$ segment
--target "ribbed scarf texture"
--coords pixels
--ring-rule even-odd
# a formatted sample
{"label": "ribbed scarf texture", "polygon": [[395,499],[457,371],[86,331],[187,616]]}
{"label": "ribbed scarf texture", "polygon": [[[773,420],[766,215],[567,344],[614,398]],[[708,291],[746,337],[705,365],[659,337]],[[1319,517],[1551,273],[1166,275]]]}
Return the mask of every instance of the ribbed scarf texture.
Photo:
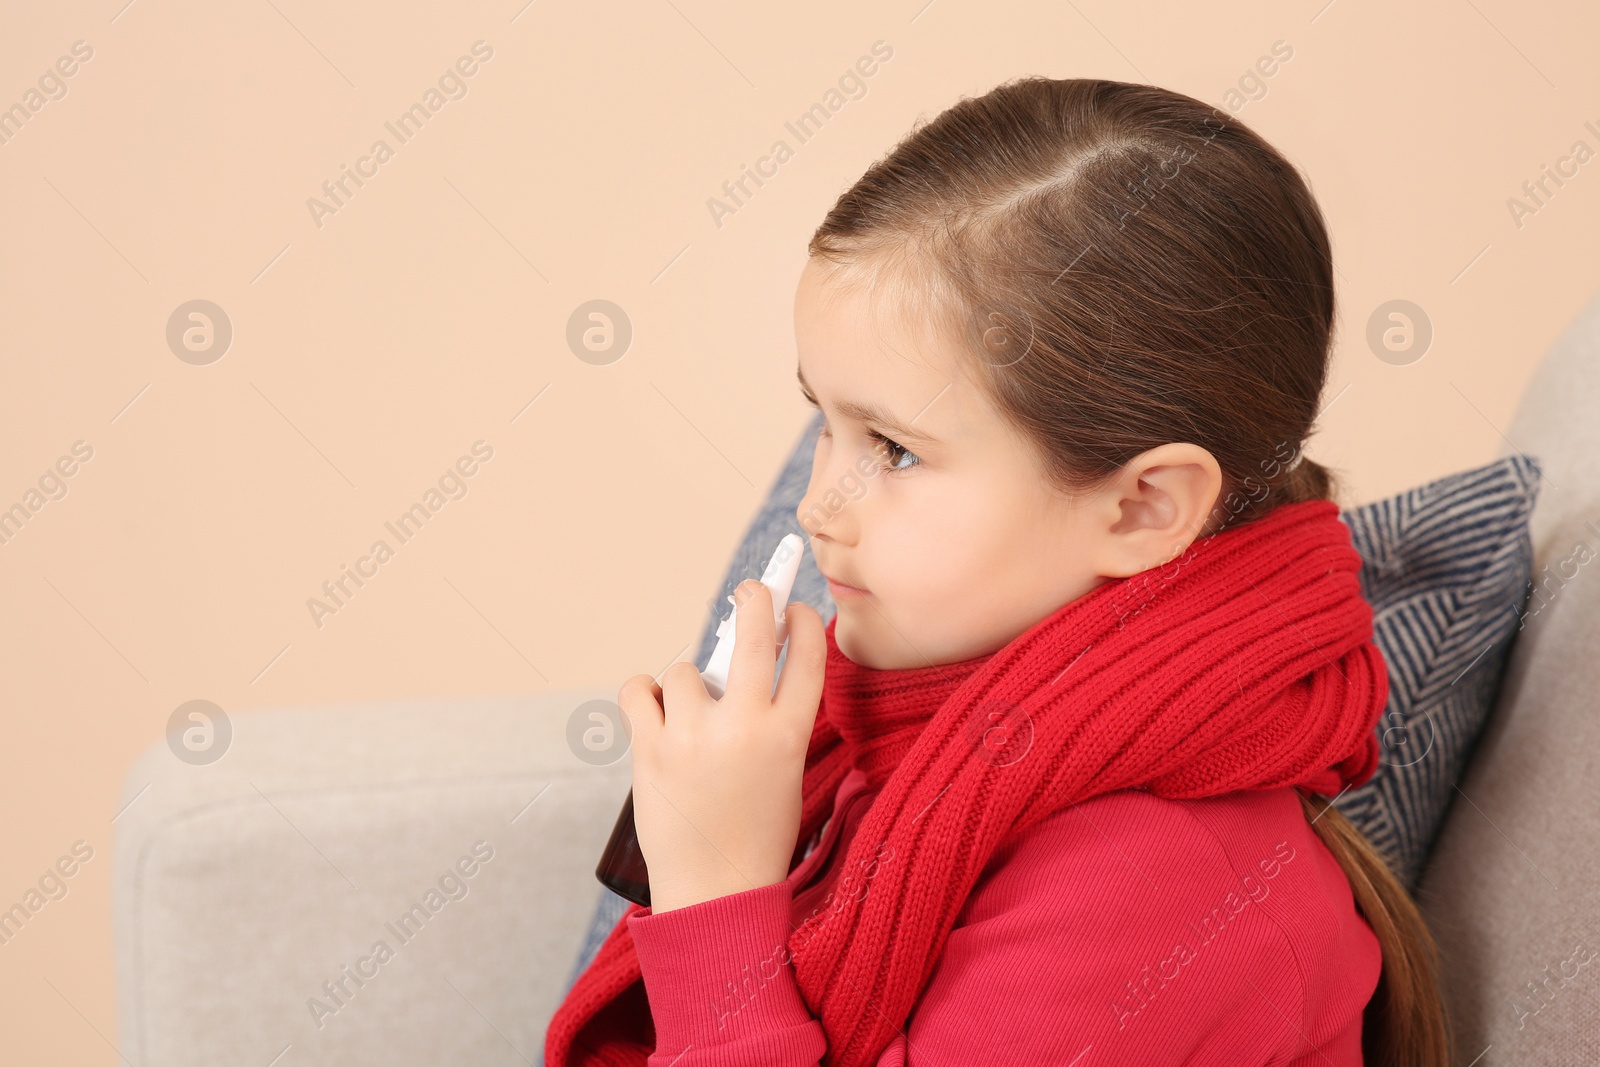
{"label": "ribbed scarf texture", "polygon": [[[1375,727],[1387,699],[1387,674],[1357,577],[1361,562],[1334,502],[1311,501],[1280,506],[1257,519],[1196,540],[1176,560],[1128,578],[1110,580],[1052,613],[996,652],[961,663],[900,670],[862,668],[840,653],[830,620],[825,684],[803,775],[802,822],[791,870],[830,812],[837,787],[853,765],[879,790],[844,856],[828,903],[791,931],[788,948],[802,997],[827,1034],[826,1065],[871,1065],[905,1022],[926,984],[960,910],[995,850],[1042,819],[1095,795],[1131,788],[1178,800],[1290,786],[1329,797],[1370,780],[1379,761]],[[557,1010],[546,1034],[547,1067],[644,1065],[654,1046],[650,1020],[618,1017],[645,1004],[628,918],[644,909],[631,904]]]}

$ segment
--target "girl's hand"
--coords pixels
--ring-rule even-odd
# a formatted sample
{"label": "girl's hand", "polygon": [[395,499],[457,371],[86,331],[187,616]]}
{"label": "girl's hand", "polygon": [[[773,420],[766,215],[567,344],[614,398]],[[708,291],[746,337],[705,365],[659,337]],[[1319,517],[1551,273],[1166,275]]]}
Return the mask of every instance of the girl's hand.
{"label": "girl's hand", "polygon": [[625,681],[616,699],[631,724],[634,819],[640,847],[648,867],[653,914],[784,881],[798,840],[804,763],[821,697],[826,660],[825,628],[819,614],[807,604],[793,603],[787,606],[788,658],[774,695],[777,650],[771,591],[752,578],[734,590],[738,609],[735,644],[726,692],[719,701],[710,696],[693,662],[680,661],[667,669],[658,688],[650,675],[637,675]]}

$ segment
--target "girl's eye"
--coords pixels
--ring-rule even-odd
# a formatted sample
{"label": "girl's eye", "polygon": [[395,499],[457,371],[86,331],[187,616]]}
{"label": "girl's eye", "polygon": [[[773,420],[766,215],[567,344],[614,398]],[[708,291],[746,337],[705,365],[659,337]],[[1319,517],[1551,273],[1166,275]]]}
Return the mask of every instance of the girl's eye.
{"label": "girl's eye", "polygon": [[[877,451],[887,462],[880,461],[879,467],[886,472],[899,472],[908,470],[920,463],[920,458],[893,440],[873,430],[867,430],[868,436],[877,443]],[[908,458],[911,462],[902,464]]]}
{"label": "girl's eye", "polygon": [[[920,458],[893,440],[878,432],[870,429],[865,432],[869,438],[875,442],[875,451],[880,457],[878,464],[879,469],[887,473],[903,472],[921,463]],[[821,411],[820,404],[808,393],[802,391],[803,398],[812,406]],[[829,427],[825,419],[818,438],[832,435]],[[907,459],[911,459],[909,463],[902,462]]]}

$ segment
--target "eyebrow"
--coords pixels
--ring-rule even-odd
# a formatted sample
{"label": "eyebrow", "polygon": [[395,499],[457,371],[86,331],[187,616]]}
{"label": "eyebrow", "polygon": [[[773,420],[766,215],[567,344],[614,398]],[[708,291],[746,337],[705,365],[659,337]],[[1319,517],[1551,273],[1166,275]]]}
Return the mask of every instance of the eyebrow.
{"label": "eyebrow", "polygon": [[[878,404],[846,400],[840,400],[835,404],[839,412],[849,418],[875,426],[897,439],[904,439],[923,444],[937,443],[937,438],[901,422]],[[815,403],[814,393],[805,379],[803,371],[797,364],[797,379],[804,394]]]}

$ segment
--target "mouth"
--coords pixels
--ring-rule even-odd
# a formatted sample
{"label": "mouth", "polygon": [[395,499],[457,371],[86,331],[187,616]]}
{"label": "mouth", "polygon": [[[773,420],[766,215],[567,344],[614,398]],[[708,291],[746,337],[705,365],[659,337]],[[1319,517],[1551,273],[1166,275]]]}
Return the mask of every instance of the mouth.
{"label": "mouth", "polygon": [[839,582],[824,574],[830,593],[835,600],[857,597],[862,597],[870,595],[868,590]]}

